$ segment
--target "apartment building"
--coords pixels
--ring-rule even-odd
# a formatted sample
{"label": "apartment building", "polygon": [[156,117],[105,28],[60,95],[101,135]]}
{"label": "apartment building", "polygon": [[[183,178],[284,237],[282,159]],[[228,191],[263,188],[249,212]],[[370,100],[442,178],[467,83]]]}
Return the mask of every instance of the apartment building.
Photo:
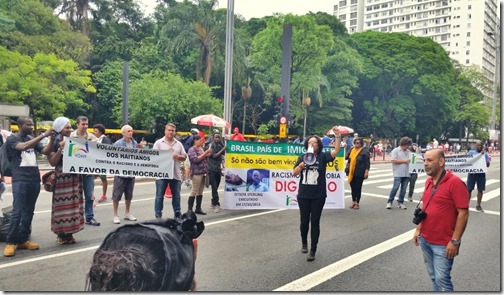
{"label": "apartment building", "polygon": [[[498,40],[500,35],[500,8],[498,0],[339,0],[334,6],[334,15],[344,23],[349,33],[371,30],[383,32],[401,32],[416,36],[428,37],[437,42],[448,52],[450,57],[456,60],[463,65],[474,64],[480,66],[490,83],[498,82],[501,77],[495,77],[495,65],[501,62],[497,58],[500,44]],[[491,97],[491,93],[486,94]]]}

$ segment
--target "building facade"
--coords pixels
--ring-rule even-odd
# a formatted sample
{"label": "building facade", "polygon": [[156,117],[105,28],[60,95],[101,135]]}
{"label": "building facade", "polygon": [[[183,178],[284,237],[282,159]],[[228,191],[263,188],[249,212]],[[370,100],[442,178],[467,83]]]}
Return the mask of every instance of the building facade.
{"label": "building facade", "polygon": [[[456,60],[463,65],[475,64],[480,67],[491,84],[501,79],[493,76],[498,72],[494,66],[500,62],[497,57],[500,45],[498,41],[500,35],[494,33],[500,31],[500,8],[498,0],[340,0],[334,6],[334,14],[346,27],[350,34],[370,30],[382,32],[400,32],[421,37],[428,37],[440,44],[447,52],[451,58]],[[487,96],[493,96],[489,92]]]}

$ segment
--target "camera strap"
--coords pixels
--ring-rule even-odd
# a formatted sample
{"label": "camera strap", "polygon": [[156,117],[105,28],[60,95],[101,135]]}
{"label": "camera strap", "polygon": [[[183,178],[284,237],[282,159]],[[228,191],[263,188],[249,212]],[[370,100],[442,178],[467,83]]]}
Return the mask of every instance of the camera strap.
{"label": "camera strap", "polygon": [[[425,208],[425,210],[428,206],[430,202],[435,194],[438,187],[444,177],[446,173],[446,169],[445,171],[444,169],[440,177],[434,187],[431,191],[431,195],[429,200]],[[417,208],[418,208],[422,200],[422,198],[418,203],[416,207]]]}

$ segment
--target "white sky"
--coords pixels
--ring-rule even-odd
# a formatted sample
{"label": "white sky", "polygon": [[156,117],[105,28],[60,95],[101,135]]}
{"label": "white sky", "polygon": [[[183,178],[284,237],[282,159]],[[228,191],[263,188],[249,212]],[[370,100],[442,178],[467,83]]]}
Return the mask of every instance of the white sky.
{"label": "white sky", "polygon": [[[321,11],[332,15],[334,4],[337,4],[338,0],[234,0],[234,13],[242,15],[247,20],[253,17],[261,17],[271,15],[276,12],[284,14],[293,13],[291,14],[304,15],[310,11],[315,12]],[[147,15],[151,13],[156,5],[156,0],[138,0],[139,4],[145,6]],[[228,0],[219,0],[219,8],[226,8]]]}

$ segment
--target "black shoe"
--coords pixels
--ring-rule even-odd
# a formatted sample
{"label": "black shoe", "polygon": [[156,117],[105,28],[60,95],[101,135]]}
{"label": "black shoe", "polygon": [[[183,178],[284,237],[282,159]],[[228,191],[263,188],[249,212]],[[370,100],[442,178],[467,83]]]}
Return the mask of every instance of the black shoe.
{"label": "black shoe", "polygon": [[100,222],[98,222],[93,218],[92,218],[86,221],[86,223],[87,225],[100,226]]}
{"label": "black shoe", "polygon": [[155,218],[158,219],[162,218],[162,216],[160,215],[155,215]]}
{"label": "black shoe", "polygon": [[314,261],[315,259],[315,252],[310,251],[310,252],[307,257],[307,261]]}
{"label": "black shoe", "polygon": [[200,209],[196,209],[195,212],[197,214],[203,215],[207,215],[208,214],[204,212]]}
{"label": "black shoe", "polygon": [[308,244],[303,244],[302,247],[301,252],[303,253],[307,253],[308,252],[307,245]]}
{"label": "black shoe", "polygon": [[174,216],[177,220],[177,218],[181,218],[181,212],[177,211],[178,212],[175,212]]}

